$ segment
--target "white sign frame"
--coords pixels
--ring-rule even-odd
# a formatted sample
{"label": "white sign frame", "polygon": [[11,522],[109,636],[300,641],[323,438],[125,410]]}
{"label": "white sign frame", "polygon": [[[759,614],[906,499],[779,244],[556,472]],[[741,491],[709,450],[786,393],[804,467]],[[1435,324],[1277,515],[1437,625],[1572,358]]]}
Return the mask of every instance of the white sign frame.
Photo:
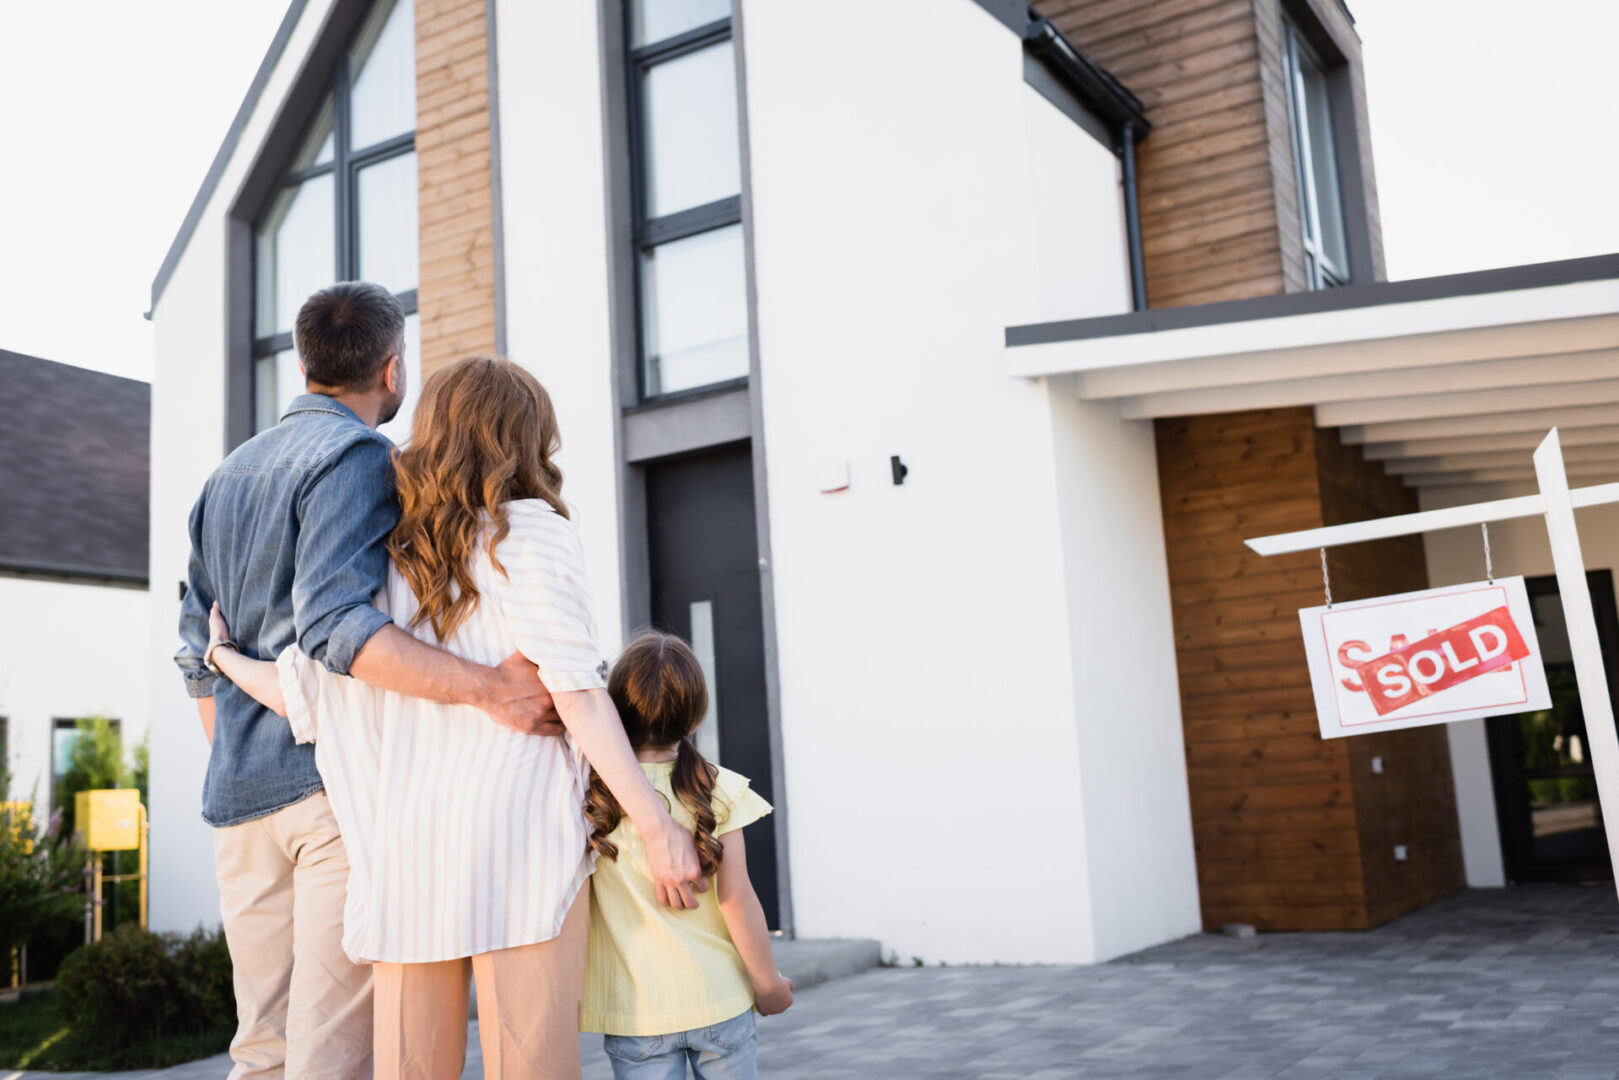
{"label": "white sign frame", "polygon": [[[1524,578],[1516,576],[1302,609],[1299,613],[1321,736],[1329,739],[1551,708],[1551,702]],[[1385,669],[1380,682],[1367,680],[1357,666],[1419,643],[1432,632],[1444,631],[1505,607],[1526,653],[1522,658],[1465,680],[1452,680],[1431,694],[1423,693],[1421,684],[1446,682],[1447,671],[1466,671],[1488,660],[1490,646],[1509,647],[1505,632],[1478,630],[1484,647],[1470,650],[1465,635],[1461,643],[1448,642],[1417,654],[1428,660],[1426,667],[1395,665]],[[1402,690],[1416,699],[1382,712],[1372,698],[1381,693],[1385,700]],[[1430,680],[1421,679],[1423,669],[1434,672]]]}
{"label": "white sign frame", "polygon": [[[1615,732],[1613,708],[1573,512],[1577,508],[1619,503],[1619,482],[1569,490],[1558,430],[1553,428],[1533,454],[1539,494],[1247,540],[1248,547],[1263,556],[1295,552],[1544,514],[1566,624],[1599,797],[1605,818],[1619,823],[1619,733]],[[1605,829],[1611,862],[1619,868],[1619,827]]]}

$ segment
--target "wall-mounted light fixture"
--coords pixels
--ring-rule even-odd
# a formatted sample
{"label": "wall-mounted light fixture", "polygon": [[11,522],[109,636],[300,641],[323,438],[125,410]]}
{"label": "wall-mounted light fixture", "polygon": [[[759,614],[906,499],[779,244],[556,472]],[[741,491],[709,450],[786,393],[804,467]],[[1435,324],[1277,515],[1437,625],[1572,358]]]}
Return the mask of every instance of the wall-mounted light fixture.
{"label": "wall-mounted light fixture", "polygon": [[902,463],[901,458],[897,455],[893,455],[890,460],[893,483],[896,486],[902,485],[909,471],[909,467]]}

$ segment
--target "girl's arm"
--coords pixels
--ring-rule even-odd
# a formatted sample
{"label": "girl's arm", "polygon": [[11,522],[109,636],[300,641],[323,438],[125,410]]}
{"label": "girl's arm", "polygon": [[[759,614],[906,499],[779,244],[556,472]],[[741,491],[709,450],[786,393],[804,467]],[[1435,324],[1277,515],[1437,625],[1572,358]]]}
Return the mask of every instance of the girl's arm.
{"label": "girl's arm", "polygon": [[[234,647],[215,648],[219,643],[231,641],[228,627],[215,601],[210,616],[211,637],[206,655],[211,655],[214,663],[232,683],[280,716],[287,717],[287,710],[275,663],[246,657]],[[204,725],[209,729],[210,743],[212,734],[210,718],[204,717]]]}
{"label": "girl's arm", "polygon": [[742,830],[735,829],[720,836],[723,854],[717,876],[719,907],[731,939],[743,961],[754,989],[758,1013],[766,1016],[780,1014],[793,1004],[794,983],[779,972],[774,963],[765,916],[748,874]]}
{"label": "girl's arm", "polygon": [[705,890],[692,832],[678,827],[641,769],[630,746],[612,700],[605,689],[555,692],[552,698],[562,722],[643,839],[659,901],[670,908],[694,909],[698,906],[691,889]]}

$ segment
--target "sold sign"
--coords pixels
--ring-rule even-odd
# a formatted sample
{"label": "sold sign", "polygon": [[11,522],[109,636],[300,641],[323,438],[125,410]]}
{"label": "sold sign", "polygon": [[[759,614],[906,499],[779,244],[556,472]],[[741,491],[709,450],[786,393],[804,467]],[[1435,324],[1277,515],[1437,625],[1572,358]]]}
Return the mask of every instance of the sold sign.
{"label": "sold sign", "polygon": [[1356,671],[1377,713],[1381,716],[1476,677],[1511,665],[1529,655],[1529,650],[1515,626],[1508,608],[1504,605],[1376,659],[1358,665]]}
{"label": "sold sign", "polygon": [[1523,578],[1511,578],[1300,610],[1300,615],[1322,736],[1330,737],[1546,708],[1550,703]]}

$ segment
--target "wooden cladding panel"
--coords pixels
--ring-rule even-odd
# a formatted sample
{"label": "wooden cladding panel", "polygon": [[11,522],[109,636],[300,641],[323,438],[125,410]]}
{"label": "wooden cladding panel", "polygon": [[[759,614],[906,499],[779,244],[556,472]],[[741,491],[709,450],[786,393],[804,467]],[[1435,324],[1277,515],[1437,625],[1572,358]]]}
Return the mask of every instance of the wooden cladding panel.
{"label": "wooden cladding panel", "polygon": [[454,359],[470,354],[493,354],[496,341],[493,211],[486,15],[486,0],[418,0],[416,7],[418,200],[420,280],[418,299],[421,327],[421,361],[423,376]]}
{"label": "wooden cladding panel", "polygon": [[[1157,308],[1253,297],[1306,288],[1302,225],[1282,59],[1283,0],[1034,0],[1034,5],[1078,47],[1097,60],[1141,99],[1154,129],[1137,150],[1148,299]],[[1359,162],[1374,279],[1383,278],[1383,257],[1359,40],[1336,0],[1289,0],[1329,38],[1347,63],[1356,153]]]}
{"label": "wooden cladding panel", "polygon": [[1262,74],[1269,70],[1251,0],[1099,0],[1077,3],[1066,0],[1037,0],[1035,5],[1077,46],[1099,62],[1141,98],[1154,130],[1138,149],[1144,258],[1149,302],[1155,307],[1257,296],[1298,286],[1287,279],[1278,227],[1267,104],[1262,88]]}
{"label": "wooden cladding panel", "polygon": [[[1370,924],[1377,925],[1462,889],[1465,882],[1446,727],[1438,725],[1344,739],[1348,743]],[[1419,510],[1415,493],[1364,459],[1358,448],[1344,445],[1334,429],[1317,430],[1317,459],[1321,490],[1323,524],[1337,524]],[[1335,599],[1349,600],[1428,588],[1423,541],[1420,537],[1405,537],[1335,549],[1328,553]],[[1372,757],[1382,758],[1385,772],[1372,772]],[[1397,844],[1408,848],[1405,862],[1394,858]]]}
{"label": "wooden cladding panel", "polygon": [[1266,929],[1335,929],[1368,925],[1348,746],[1319,739],[1295,610],[1320,597],[1319,567],[1313,557],[1260,558],[1242,545],[1244,536],[1319,526],[1321,516],[1313,418],[1307,408],[1158,420],[1156,432],[1194,835],[1205,927],[1216,930],[1223,922],[1249,922]]}
{"label": "wooden cladding panel", "polygon": [[[1234,921],[1282,931],[1369,928],[1461,887],[1460,851],[1446,738],[1442,727],[1332,741],[1320,739],[1296,612],[1322,602],[1320,558],[1312,552],[1261,559],[1241,543],[1245,537],[1409,511],[1415,507],[1413,495],[1329,431],[1318,431],[1308,407],[1161,420],[1156,429],[1189,785],[1204,923],[1210,930]],[[1344,599],[1424,588],[1427,578],[1421,540],[1409,539],[1335,549],[1329,556],[1335,597]],[[1409,861],[1394,860],[1395,844],[1409,847]],[[1384,758],[1386,772],[1373,774],[1372,757]]]}

